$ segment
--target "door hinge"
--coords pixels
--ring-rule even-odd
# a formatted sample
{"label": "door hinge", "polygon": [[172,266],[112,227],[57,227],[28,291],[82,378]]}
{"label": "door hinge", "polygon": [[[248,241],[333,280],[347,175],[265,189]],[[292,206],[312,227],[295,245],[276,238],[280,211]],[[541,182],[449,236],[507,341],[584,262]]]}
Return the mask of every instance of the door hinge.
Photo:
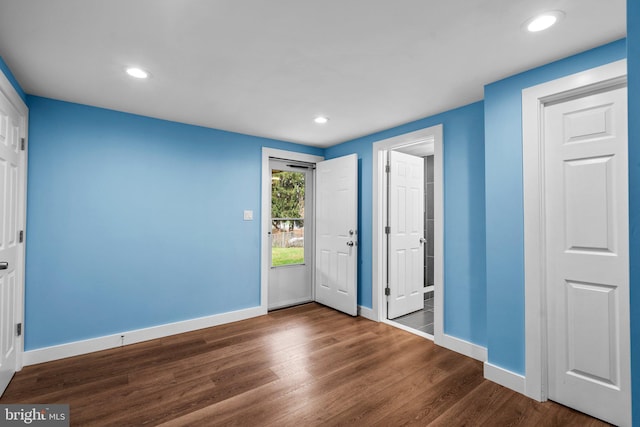
{"label": "door hinge", "polygon": [[24,232],[22,229],[19,233],[19,243],[22,243],[24,240]]}
{"label": "door hinge", "polygon": [[16,336],[21,336],[22,334],[22,323],[18,323],[16,326]]}
{"label": "door hinge", "polygon": [[385,296],[390,296],[391,294],[390,288],[388,287],[386,287],[385,290]]}
{"label": "door hinge", "polygon": [[25,138],[21,138],[21,150],[24,151],[25,149]]}
{"label": "door hinge", "polygon": [[388,165],[385,165],[385,171],[386,173],[390,173],[390,165],[386,164]]}
{"label": "door hinge", "polygon": [[384,234],[389,234],[391,233],[391,229],[390,226],[385,226],[384,232],[386,233]]}

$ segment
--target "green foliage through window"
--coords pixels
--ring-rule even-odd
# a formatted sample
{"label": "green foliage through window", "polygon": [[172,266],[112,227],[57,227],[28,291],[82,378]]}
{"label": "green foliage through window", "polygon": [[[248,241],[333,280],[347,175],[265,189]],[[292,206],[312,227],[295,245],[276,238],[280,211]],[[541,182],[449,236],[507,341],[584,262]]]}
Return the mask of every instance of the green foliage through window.
{"label": "green foliage through window", "polygon": [[272,190],[271,207],[272,229],[272,267],[300,264],[304,264],[304,231],[305,187],[305,173],[276,170],[272,170]]}
{"label": "green foliage through window", "polygon": [[[304,219],[305,180],[305,174],[298,172],[279,171],[275,170],[272,173],[272,197],[271,218],[287,218]],[[288,229],[288,231],[292,231],[294,227],[302,227],[302,221],[284,221],[272,220],[273,227],[278,230]]]}

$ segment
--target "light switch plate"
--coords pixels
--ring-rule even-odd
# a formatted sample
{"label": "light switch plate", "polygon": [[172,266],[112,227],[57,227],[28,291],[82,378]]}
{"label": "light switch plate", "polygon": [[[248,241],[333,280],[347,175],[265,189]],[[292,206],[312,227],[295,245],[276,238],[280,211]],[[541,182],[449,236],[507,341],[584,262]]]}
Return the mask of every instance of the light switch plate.
{"label": "light switch plate", "polygon": [[252,221],[253,219],[253,211],[251,210],[244,210],[243,216],[245,221]]}

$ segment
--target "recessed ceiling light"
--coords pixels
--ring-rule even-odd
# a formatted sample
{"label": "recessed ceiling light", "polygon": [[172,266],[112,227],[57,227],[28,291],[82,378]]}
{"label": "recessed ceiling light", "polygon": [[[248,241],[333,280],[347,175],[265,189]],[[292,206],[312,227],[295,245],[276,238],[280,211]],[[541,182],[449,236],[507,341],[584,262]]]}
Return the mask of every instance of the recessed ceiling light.
{"label": "recessed ceiling light", "polygon": [[564,17],[564,12],[560,11],[549,11],[532,18],[525,23],[526,29],[530,32],[537,32],[545,30],[549,28],[555,24]]}
{"label": "recessed ceiling light", "polygon": [[140,68],[134,67],[130,67],[126,69],[127,74],[132,77],[140,79],[145,79],[149,77],[149,73],[146,71]]}
{"label": "recessed ceiling light", "polygon": [[325,124],[327,123],[329,119],[327,117],[323,116],[318,116],[314,118],[314,122],[318,124]]}

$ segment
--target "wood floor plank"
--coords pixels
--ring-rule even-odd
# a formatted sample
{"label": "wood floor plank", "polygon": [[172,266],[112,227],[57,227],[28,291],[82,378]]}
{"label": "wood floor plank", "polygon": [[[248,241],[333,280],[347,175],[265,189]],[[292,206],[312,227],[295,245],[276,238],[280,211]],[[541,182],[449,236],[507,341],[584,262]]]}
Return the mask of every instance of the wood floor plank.
{"label": "wood floor plank", "polygon": [[434,420],[431,425],[435,427],[447,427],[453,425],[467,426],[480,425],[492,419],[493,415],[493,411],[487,410],[487,408],[501,408],[514,393],[504,387],[489,381],[484,381],[477,387],[463,398],[459,400],[447,410]]}
{"label": "wood floor plank", "polygon": [[539,403],[484,379],[481,363],[433,344],[429,341],[385,324],[352,317],[317,304],[305,304],[247,320],[90,354],[27,367],[17,374],[2,397],[0,403],[69,403],[71,408],[71,425],[76,426],[247,426],[343,426],[347,425],[386,426],[417,425],[450,426],[601,426],[607,424],[553,402]]}
{"label": "wood floor plank", "polygon": [[392,425],[396,426],[403,425],[427,425],[434,420],[456,402],[484,381],[481,372],[478,362],[473,360],[465,360],[457,369],[450,371],[446,381],[438,383],[432,386],[420,376],[412,377],[395,393],[387,404],[378,408],[366,418],[370,425],[385,426]]}

